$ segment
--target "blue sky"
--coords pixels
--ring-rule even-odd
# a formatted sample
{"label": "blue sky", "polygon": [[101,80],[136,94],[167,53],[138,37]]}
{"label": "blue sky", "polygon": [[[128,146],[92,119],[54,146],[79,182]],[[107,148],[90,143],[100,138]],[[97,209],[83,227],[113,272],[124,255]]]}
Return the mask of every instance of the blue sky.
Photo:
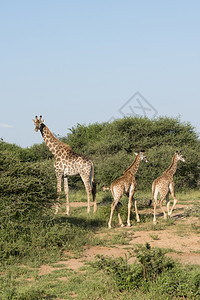
{"label": "blue sky", "polygon": [[[134,113],[138,115],[151,114],[154,108],[157,117],[161,116],[178,117],[184,122],[189,122],[200,132],[200,90],[199,86],[200,70],[200,1],[188,1],[172,0],[166,1],[144,0],[140,1],[118,0],[80,1],[56,0],[15,1],[11,0],[0,2],[0,101],[1,105],[0,124],[0,135],[6,142],[13,143],[25,147],[42,142],[41,134],[35,132],[32,120],[34,116],[42,114],[46,124],[53,133],[63,136],[67,134],[70,128],[78,123],[83,124],[106,121],[122,117],[121,108],[125,106],[124,115]],[[141,110],[140,105],[150,110]]]}

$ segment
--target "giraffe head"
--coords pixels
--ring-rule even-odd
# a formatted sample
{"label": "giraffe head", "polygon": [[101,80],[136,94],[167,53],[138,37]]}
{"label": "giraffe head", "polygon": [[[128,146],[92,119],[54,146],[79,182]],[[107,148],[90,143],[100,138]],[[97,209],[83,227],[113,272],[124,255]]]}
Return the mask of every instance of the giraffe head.
{"label": "giraffe head", "polygon": [[177,160],[179,160],[183,162],[185,162],[185,160],[181,153],[181,151],[176,151],[175,156],[176,154]]}
{"label": "giraffe head", "polygon": [[142,149],[139,153],[135,153],[136,157],[138,155],[140,159],[140,161],[144,160],[144,162],[148,163],[148,161],[145,155],[145,151],[143,150]]}
{"label": "giraffe head", "polygon": [[33,118],[33,122],[35,126],[35,130],[37,133],[38,129],[42,128],[41,127],[41,124],[45,123],[44,122],[44,120],[42,120],[42,116],[40,116],[39,120],[37,116],[36,115],[34,120]]}

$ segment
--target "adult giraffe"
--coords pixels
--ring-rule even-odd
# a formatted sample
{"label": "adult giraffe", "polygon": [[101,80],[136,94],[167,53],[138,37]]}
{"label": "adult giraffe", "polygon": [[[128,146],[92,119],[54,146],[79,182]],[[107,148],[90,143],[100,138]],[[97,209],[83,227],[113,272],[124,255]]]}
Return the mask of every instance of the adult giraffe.
{"label": "adult giraffe", "polygon": [[90,196],[92,192],[94,204],[94,213],[97,209],[96,198],[96,186],[94,182],[94,166],[92,161],[86,156],[75,153],[70,147],[70,146],[56,139],[49,129],[44,123],[44,120],[42,120],[42,116],[38,119],[37,115],[33,120],[35,127],[36,132],[40,130],[45,143],[54,156],[55,158],[54,166],[57,180],[57,187],[58,201],[56,207],[56,214],[59,208],[59,203],[62,185],[62,178],[64,178],[64,189],[66,197],[66,214],[69,215],[70,208],[68,194],[68,181],[67,176],[71,176],[75,175],[80,174],[81,177],[84,183],[87,194],[88,203],[87,204],[87,212],[90,213]]}

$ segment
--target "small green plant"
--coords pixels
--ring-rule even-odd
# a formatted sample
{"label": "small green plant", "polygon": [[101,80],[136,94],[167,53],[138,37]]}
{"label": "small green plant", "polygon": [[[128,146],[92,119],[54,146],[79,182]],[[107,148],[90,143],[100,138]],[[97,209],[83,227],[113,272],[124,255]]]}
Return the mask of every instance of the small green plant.
{"label": "small green plant", "polygon": [[138,260],[141,264],[143,269],[143,276],[145,280],[155,280],[159,274],[160,274],[164,271],[173,268],[174,264],[174,262],[170,259],[165,257],[165,254],[163,250],[159,248],[151,248],[150,244],[146,242],[145,246],[138,246],[134,251]]}
{"label": "small green plant", "polygon": [[[117,284],[119,291],[131,291],[137,294],[146,293],[157,295],[157,299],[172,299],[168,297],[177,297],[192,299],[199,299],[200,293],[200,279],[199,270],[191,267],[187,268],[182,267],[177,264],[171,259],[165,256],[165,251],[158,248],[152,248],[147,242],[145,246],[138,245],[134,252],[135,253],[139,263],[131,264],[128,263],[128,258],[120,258],[114,259],[109,257],[97,256],[97,261],[92,264],[97,269],[105,271]],[[158,295],[162,295],[163,298],[159,298]]]}
{"label": "small green plant", "polygon": [[187,208],[184,213],[184,214],[186,217],[191,216],[200,218],[200,202],[195,203],[193,206]]}
{"label": "small green plant", "polygon": [[128,261],[127,257],[124,259],[120,257],[120,258],[115,259],[101,255],[96,255],[97,261],[93,263],[92,264],[92,265],[100,270],[103,270],[107,272],[113,278],[117,285],[120,291],[126,290],[130,290],[133,286],[133,273],[129,264],[128,265]]}
{"label": "small green plant", "polygon": [[154,240],[159,240],[159,236],[155,234],[150,234],[150,237]]}
{"label": "small green plant", "polygon": [[148,243],[144,246],[138,246],[134,251],[138,260],[141,263],[138,265],[132,265],[128,264],[128,258],[124,259],[122,258],[114,259],[106,257],[101,256],[97,256],[98,260],[96,265],[99,269],[103,269],[107,272],[113,276],[118,285],[120,290],[128,289],[127,290],[138,288],[142,286],[144,282],[150,282],[155,281],[156,277],[164,271],[164,270],[172,268],[174,265],[173,261],[165,257],[164,253],[161,249],[151,248]]}

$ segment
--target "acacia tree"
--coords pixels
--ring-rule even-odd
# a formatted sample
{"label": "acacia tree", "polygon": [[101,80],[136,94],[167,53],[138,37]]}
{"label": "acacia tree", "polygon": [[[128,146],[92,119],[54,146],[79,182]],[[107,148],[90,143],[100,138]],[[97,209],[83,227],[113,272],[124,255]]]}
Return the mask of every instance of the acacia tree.
{"label": "acacia tree", "polygon": [[70,133],[62,140],[67,142],[75,151],[85,154],[91,157],[95,163],[95,179],[100,186],[108,185],[115,179],[120,176],[127,167],[134,159],[134,153],[144,148],[149,161],[148,167],[143,165],[140,169],[137,175],[138,188],[145,190],[149,190],[154,179],[158,176],[170,165],[172,156],[176,150],[181,150],[186,160],[186,164],[181,164],[177,169],[175,181],[178,188],[195,188],[199,186],[200,149],[200,143],[197,133],[190,123],[184,123],[175,118],[160,118],[153,120],[146,118],[130,118],[132,117],[117,120],[111,123],[93,124],[87,126],[78,124],[77,127],[73,127]]}

